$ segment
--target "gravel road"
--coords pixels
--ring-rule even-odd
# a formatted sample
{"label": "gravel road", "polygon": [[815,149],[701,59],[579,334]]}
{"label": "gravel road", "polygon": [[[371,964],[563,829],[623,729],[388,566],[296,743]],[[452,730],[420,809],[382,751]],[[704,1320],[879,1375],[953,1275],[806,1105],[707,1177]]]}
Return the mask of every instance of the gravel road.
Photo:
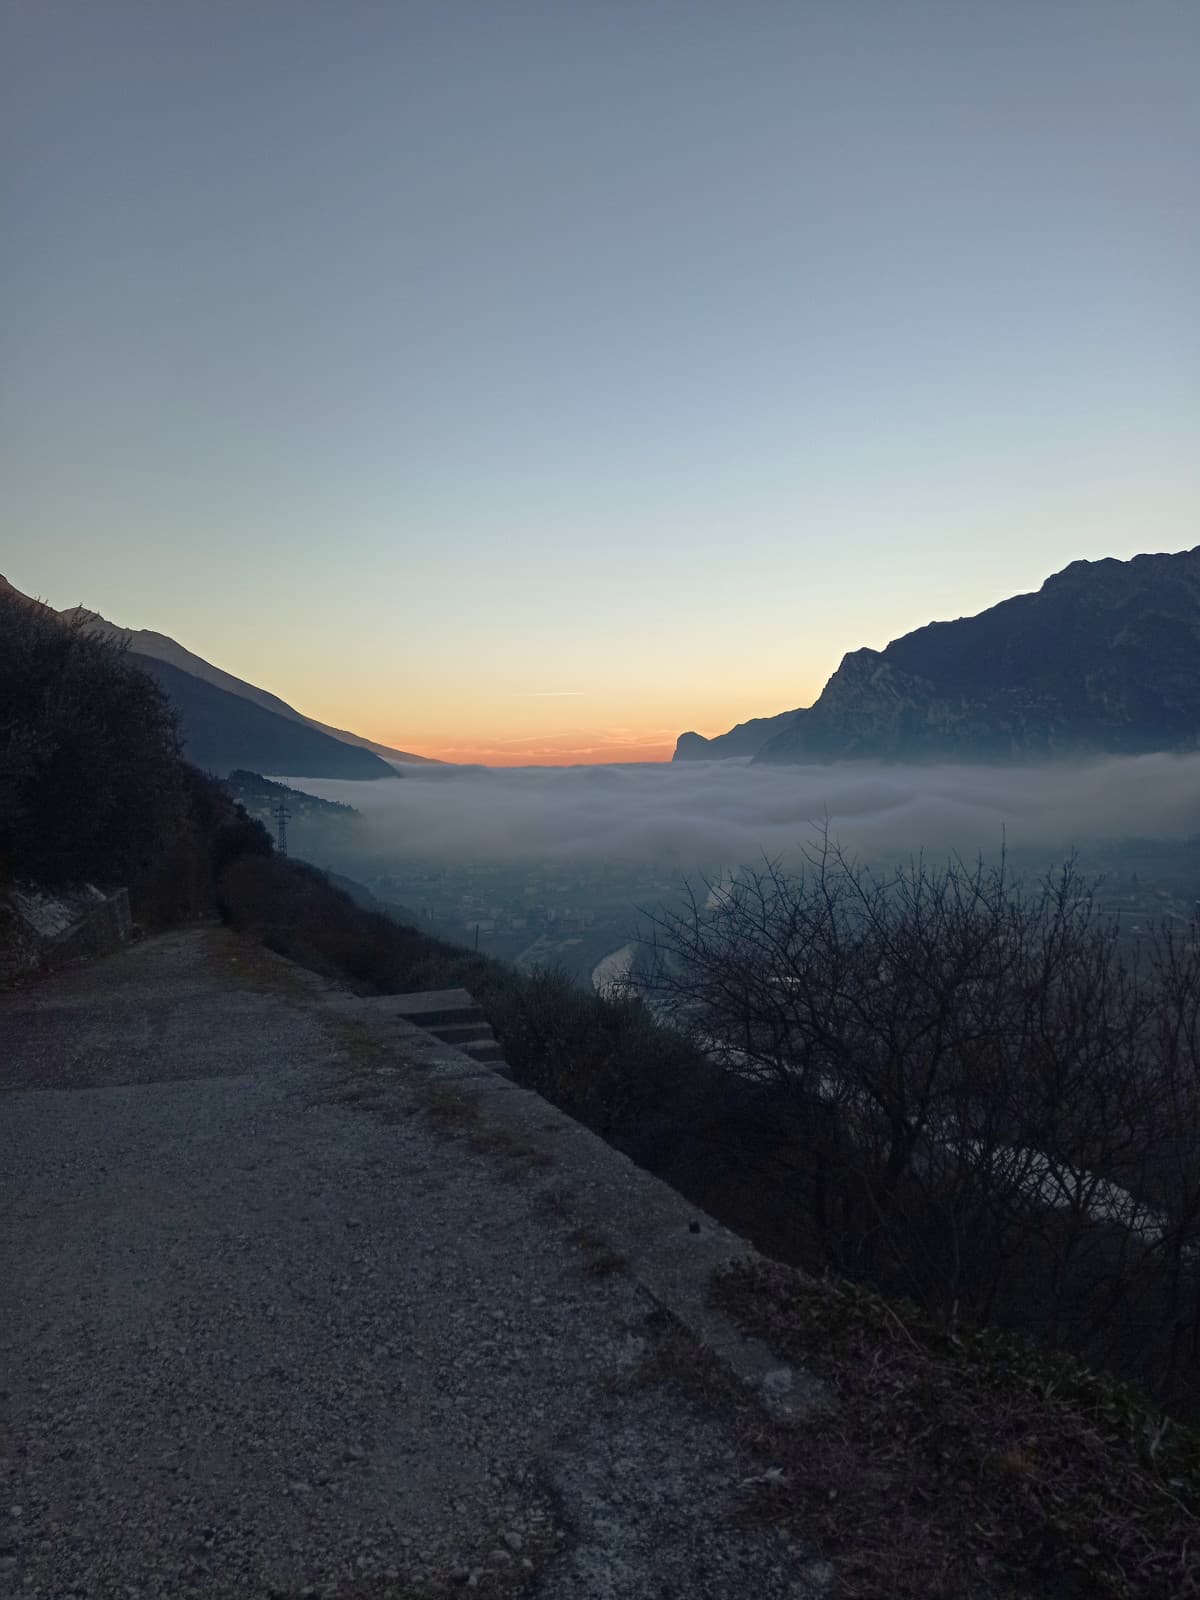
{"label": "gravel road", "polygon": [[656,1305],[633,1275],[589,1273],[569,1224],[540,1205],[549,1177],[507,1182],[487,1156],[440,1135],[416,1105],[404,1060],[391,1048],[388,1092],[365,1107],[346,1089],[364,1069],[313,982],[215,929],[198,927],[153,939],[0,1000],[0,1594],[49,1600],[318,1595],[381,1600],[455,1589],[584,1600],[823,1594],[824,1569],[772,1530],[735,1530],[726,1519],[746,1464],[727,1418],[665,1386],[628,1383],[654,1341]]}

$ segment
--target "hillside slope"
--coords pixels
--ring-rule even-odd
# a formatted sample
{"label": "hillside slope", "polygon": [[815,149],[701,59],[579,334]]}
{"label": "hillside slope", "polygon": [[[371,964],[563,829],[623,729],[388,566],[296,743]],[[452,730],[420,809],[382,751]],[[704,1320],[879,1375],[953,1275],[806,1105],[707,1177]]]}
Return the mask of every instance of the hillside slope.
{"label": "hillside slope", "polygon": [[195,654],[170,637],[150,630],[124,628],[83,607],[73,607],[58,613],[66,621],[82,617],[98,632],[126,643],[131,653],[163,662],[227,692],[238,696],[279,716],[311,727],[343,743],[371,751],[387,761],[406,764],[442,764],[430,758],[399,750],[370,740],[346,730],[334,728],[304,715],[279,697],[227,672]]}
{"label": "hillside slope", "polygon": [[289,719],[154,657],[138,655],[132,663],[162,686],[178,713],[188,761],[220,776],[240,767],[280,777],[367,779],[398,776],[394,767],[370,751],[341,742],[307,724]]}
{"label": "hillside slope", "polygon": [[41,601],[27,595],[17,589],[4,576],[0,574],[0,599],[6,599],[29,607],[36,611],[50,615],[57,615]]}

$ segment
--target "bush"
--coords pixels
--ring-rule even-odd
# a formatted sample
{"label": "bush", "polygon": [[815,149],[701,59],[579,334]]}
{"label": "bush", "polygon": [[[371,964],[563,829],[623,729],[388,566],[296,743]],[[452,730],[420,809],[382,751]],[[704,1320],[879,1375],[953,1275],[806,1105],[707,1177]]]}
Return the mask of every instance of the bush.
{"label": "bush", "polygon": [[53,888],[92,882],[104,887],[133,884],[163,863],[186,825],[187,804],[177,728],[168,700],[148,677],[128,667],[121,648],[90,633],[84,621],[65,624],[53,614],[16,597],[0,596],[0,875]]}
{"label": "bush", "polygon": [[215,884],[222,871],[244,855],[261,859],[273,853],[272,839],[262,823],[250,818],[219,781],[184,762],[180,773],[186,805],[154,868],[131,885],[131,897],[135,916],[146,925],[163,927],[189,917],[211,914],[215,907]]}
{"label": "bush", "polygon": [[502,981],[485,979],[477,995],[521,1080],[648,1164],[658,1168],[689,1139],[704,1088],[712,1086],[704,1061],[690,1042],[657,1024],[641,1001],[631,997],[602,998],[582,991],[560,972],[540,971],[527,976],[513,975]]}
{"label": "bush", "polygon": [[223,785],[182,761],[174,713],[158,685],[131,663],[122,647],[91,632],[85,618],[65,623],[51,611],[18,597],[0,595],[0,880],[27,882],[48,889],[68,889],[86,882],[105,888],[128,887],[137,920],[157,927],[212,910],[215,877],[242,855],[264,856],[272,851],[270,836],[235,803]]}
{"label": "bush", "polygon": [[828,848],[815,852],[799,876],[769,866],[655,921],[655,990],[664,1009],[736,1079],[774,1105],[782,1137],[774,1156],[775,1229],[791,1209],[790,1258],[852,1275],[915,1298],[936,1316],[1021,1326],[1057,1347],[1137,1377],[1185,1411],[1200,1410],[1200,944],[1194,929],[1182,937],[1165,929],[1137,948],[1095,913],[1090,892],[1070,864],[1030,891],[1012,882],[1005,868],[912,865],[879,878]]}

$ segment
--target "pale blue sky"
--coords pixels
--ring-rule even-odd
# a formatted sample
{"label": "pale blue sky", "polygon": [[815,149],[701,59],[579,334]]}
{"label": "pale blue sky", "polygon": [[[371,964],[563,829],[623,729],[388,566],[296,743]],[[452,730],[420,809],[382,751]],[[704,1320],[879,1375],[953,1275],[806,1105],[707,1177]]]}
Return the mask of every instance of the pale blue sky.
{"label": "pale blue sky", "polygon": [[428,751],[651,748],[689,725],[706,731],[811,700],[844,651],[989,604],[1079,557],[1179,548],[1199,541],[1200,8],[1193,0],[759,3],[365,3],[5,0],[0,51],[4,234],[0,411],[0,569],[19,587],[162,631],[325,718]]}

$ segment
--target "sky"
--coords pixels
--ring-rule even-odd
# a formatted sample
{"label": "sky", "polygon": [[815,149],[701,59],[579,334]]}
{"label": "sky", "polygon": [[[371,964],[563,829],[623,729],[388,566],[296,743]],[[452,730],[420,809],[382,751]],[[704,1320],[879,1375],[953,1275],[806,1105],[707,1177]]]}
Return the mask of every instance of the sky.
{"label": "sky", "polygon": [[159,631],[326,722],[429,756],[501,765],[667,759],[677,736],[811,703],[844,653],[1030,589],[1071,560],[1191,547],[1200,525],[1200,173],[1200,8],[1189,0],[577,0],[174,0],[0,0],[0,571],[22,591]]}

